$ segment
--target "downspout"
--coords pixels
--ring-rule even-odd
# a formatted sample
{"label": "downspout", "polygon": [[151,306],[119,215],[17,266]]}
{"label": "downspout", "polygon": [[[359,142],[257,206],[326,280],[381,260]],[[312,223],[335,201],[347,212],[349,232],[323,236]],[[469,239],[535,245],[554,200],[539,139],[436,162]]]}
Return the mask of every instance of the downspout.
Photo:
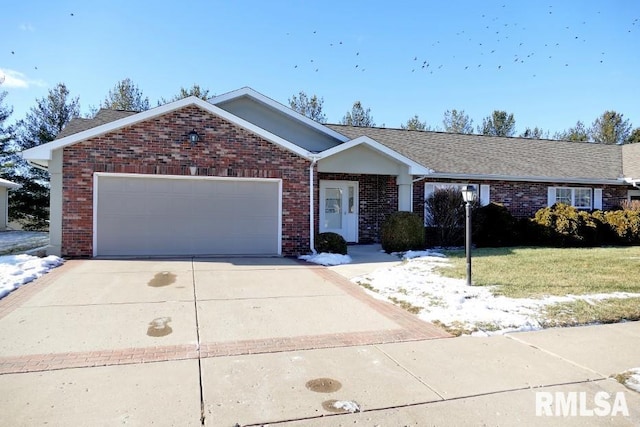
{"label": "downspout", "polygon": [[309,177],[310,199],[310,220],[309,229],[310,233],[309,242],[311,252],[315,255],[317,252],[315,248],[315,217],[314,194],[314,168],[316,164],[320,157],[311,157],[311,161],[309,171]]}

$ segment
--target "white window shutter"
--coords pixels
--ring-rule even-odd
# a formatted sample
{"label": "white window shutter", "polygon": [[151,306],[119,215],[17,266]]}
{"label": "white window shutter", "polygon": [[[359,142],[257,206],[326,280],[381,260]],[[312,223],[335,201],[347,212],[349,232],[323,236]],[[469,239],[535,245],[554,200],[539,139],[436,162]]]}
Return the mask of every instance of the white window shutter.
{"label": "white window shutter", "polygon": [[481,206],[485,206],[489,204],[490,202],[490,186],[488,185],[480,185],[480,202]]}
{"label": "white window shutter", "polygon": [[548,187],[548,200],[547,204],[549,208],[550,207],[556,202],[556,188],[554,187]]}
{"label": "white window shutter", "polygon": [[601,189],[594,189],[593,192],[593,209],[602,210],[602,200],[603,190]]}

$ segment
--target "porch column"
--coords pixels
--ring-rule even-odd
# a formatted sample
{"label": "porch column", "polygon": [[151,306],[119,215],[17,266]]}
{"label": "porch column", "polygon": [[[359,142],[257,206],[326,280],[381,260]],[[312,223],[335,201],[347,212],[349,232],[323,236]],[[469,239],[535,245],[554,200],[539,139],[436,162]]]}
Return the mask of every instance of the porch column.
{"label": "porch column", "polygon": [[396,177],[396,183],[398,187],[398,211],[405,211],[412,212],[412,176],[408,174],[401,174]]}

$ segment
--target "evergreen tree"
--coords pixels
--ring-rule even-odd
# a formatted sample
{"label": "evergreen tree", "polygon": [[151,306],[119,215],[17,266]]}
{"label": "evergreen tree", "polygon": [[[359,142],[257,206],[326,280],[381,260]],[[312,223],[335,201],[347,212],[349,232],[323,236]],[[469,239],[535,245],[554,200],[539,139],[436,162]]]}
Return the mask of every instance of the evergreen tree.
{"label": "evergreen tree", "polygon": [[142,91],[129,78],[125,78],[117,83],[112,90],[111,89],[104,100],[100,105],[100,107],[109,109],[131,111],[141,112],[150,109],[148,97],[143,97]]}
{"label": "evergreen tree", "polygon": [[342,120],[341,119],[341,124],[354,126],[365,127],[374,127],[375,124],[368,108],[365,110],[362,106],[360,101],[355,101],[351,111],[346,113]]}
{"label": "evergreen tree", "polygon": [[432,131],[433,129],[428,125],[427,125],[426,121],[421,121],[418,115],[416,114],[404,124],[400,124],[402,129],[412,130],[427,131]]}
{"label": "evergreen tree", "polygon": [[624,115],[613,111],[606,111],[593,122],[590,132],[593,142],[605,144],[624,144],[630,135],[632,126],[628,119],[624,120]]}
{"label": "evergreen tree", "polygon": [[293,95],[293,97],[289,99],[289,104],[292,109],[301,114],[311,119],[320,123],[326,123],[327,119],[325,114],[323,112],[323,108],[324,98],[318,98],[315,94],[309,98],[304,91],[300,91],[298,95]]}
{"label": "evergreen tree", "polygon": [[484,135],[508,137],[513,136],[515,132],[515,120],[513,114],[509,114],[504,111],[495,110],[492,114],[484,119],[482,126],[478,126],[478,132]]}
{"label": "evergreen tree", "polygon": [[444,131],[449,133],[472,134],[473,132],[473,120],[462,110],[458,110],[454,109],[445,111],[443,121]]}
{"label": "evergreen tree", "polygon": [[[74,118],[79,117],[80,106],[78,98],[71,98],[68,89],[62,82],[51,89],[46,97],[36,100],[36,106],[31,108],[24,119],[17,123],[15,144],[18,151],[22,151],[54,140],[63,128]],[[23,187],[10,192],[10,206],[11,218],[21,223],[24,229],[38,230],[47,228],[49,212],[49,175],[48,171],[32,166],[20,158],[15,163],[13,180]]]}

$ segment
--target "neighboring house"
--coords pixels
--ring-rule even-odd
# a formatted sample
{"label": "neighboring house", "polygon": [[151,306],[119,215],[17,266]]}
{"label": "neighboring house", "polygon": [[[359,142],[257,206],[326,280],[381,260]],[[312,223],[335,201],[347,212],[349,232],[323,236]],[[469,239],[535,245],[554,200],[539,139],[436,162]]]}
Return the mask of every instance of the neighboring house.
{"label": "neighboring house", "polygon": [[342,234],[348,242],[377,242],[381,223],[392,211],[414,211],[424,216],[424,199],[439,187],[471,183],[479,185],[481,202],[501,202],[516,215],[530,215],[541,207],[563,200],[585,209],[616,208],[623,200],[640,196],[640,145],[633,147],[508,138],[318,124],[250,88],[245,88],[204,101],[193,96],[140,113],[101,110],[95,119],[74,119],[54,141],[22,152],[30,164],[48,169],[51,175],[51,203],[50,236],[52,253],[74,257],[113,256],[232,255],[293,255],[309,252],[316,232],[332,231]]}
{"label": "neighboring house", "polygon": [[5,230],[8,226],[8,207],[9,203],[8,196],[8,190],[18,188],[21,186],[19,184],[0,178],[0,230]]}

